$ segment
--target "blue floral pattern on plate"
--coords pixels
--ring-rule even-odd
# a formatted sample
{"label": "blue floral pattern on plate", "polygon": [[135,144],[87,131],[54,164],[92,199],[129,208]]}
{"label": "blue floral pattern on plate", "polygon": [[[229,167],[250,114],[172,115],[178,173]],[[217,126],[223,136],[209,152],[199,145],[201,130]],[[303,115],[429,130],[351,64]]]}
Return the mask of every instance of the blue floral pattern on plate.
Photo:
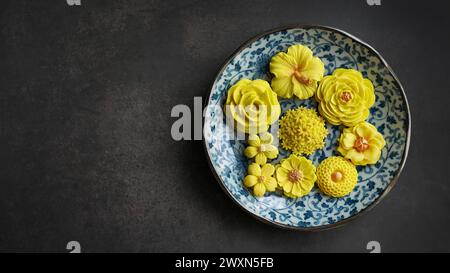
{"label": "blue floral pattern on plate", "polygon": [[[204,121],[204,129],[205,145],[213,171],[226,191],[238,204],[261,220],[288,228],[309,230],[333,227],[347,221],[379,201],[392,187],[399,175],[406,159],[409,144],[410,116],[406,97],[398,80],[379,54],[369,46],[350,35],[338,30],[326,27],[306,26],[273,31],[255,38],[242,47],[225,65],[215,80],[211,91]],[[255,198],[242,184],[249,162],[242,153],[247,143],[233,139],[234,132],[226,124],[223,112],[223,107],[229,87],[242,78],[256,79],[260,78],[270,80],[268,65],[272,56],[294,44],[299,43],[308,46],[325,63],[325,75],[331,74],[336,68],[352,68],[362,72],[363,76],[369,78],[375,86],[376,102],[367,121],[376,126],[383,135],[387,143],[377,164],[358,168],[359,173],[357,186],[351,194],[343,198],[333,198],[323,195],[316,186],[309,195],[298,199],[285,198],[278,193],[272,193],[260,198]],[[326,139],[325,148],[317,151],[309,157],[316,166],[326,157],[337,155],[338,140],[342,127],[326,124],[330,133]],[[280,100],[283,113],[288,109],[304,106],[317,109],[317,104],[313,99],[305,100]],[[287,157],[290,153],[280,148],[279,159]]]}

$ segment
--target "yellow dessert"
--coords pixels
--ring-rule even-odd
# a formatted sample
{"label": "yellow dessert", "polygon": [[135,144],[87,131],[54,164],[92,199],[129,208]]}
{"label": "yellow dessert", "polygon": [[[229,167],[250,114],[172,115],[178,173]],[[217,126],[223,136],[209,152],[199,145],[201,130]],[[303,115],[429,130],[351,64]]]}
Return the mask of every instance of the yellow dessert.
{"label": "yellow dessert", "polygon": [[324,138],[328,135],[328,131],[326,128],[324,119],[317,115],[317,112],[313,109],[308,109],[304,107],[300,107],[294,110],[288,110],[284,116],[280,120],[279,138],[280,138],[282,147],[295,153],[300,155],[302,154],[311,155],[316,150],[324,147]]}
{"label": "yellow dessert", "polygon": [[364,79],[361,73],[352,69],[336,69],[331,76],[324,77],[319,86],[316,93],[316,99],[319,103],[319,112],[328,122],[334,125],[338,125],[342,124],[349,127],[353,126],[367,119],[370,107],[374,104],[375,100],[374,87],[370,80]]}
{"label": "yellow dessert", "polygon": [[321,191],[325,194],[329,196],[336,197],[342,197],[347,195],[352,192],[357,183],[358,175],[356,168],[352,163],[341,157],[330,157],[321,162],[321,163],[317,169],[317,184]]}
{"label": "yellow dessert", "polygon": [[276,177],[279,185],[282,189],[285,195],[292,198],[296,198],[304,196],[308,194],[312,189],[317,178],[315,171],[316,170],[312,162],[304,157],[297,157],[296,155],[292,155],[288,158],[283,160],[276,170]]}
{"label": "yellow dessert", "polygon": [[266,164],[261,167],[255,163],[251,163],[248,168],[248,175],[244,179],[244,185],[249,188],[253,188],[253,194],[258,197],[262,197],[267,192],[271,192],[275,191],[277,185],[277,181],[273,176],[275,170],[274,166],[270,164]]}
{"label": "yellow dessert", "polygon": [[338,152],[342,154],[347,159],[351,160],[354,165],[362,165],[375,164],[380,158],[381,154],[381,150],[385,147],[386,143],[382,135],[377,131],[376,127],[369,123],[363,122],[351,128],[344,129],[340,137]]}
{"label": "yellow dessert", "polygon": [[271,82],[271,85],[274,91],[282,98],[292,98],[294,95],[301,99],[306,99],[313,96],[317,88],[317,84],[323,77],[324,71],[324,63],[318,58],[313,56],[312,52],[308,47],[301,45],[293,45],[288,48],[287,53],[281,52],[272,57],[270,64],[270,71],[274,76]]}
{"label": "yellow dessert", "polygon": [[273,137],[270,133],[266,132],[259,135],[261,136],[255,135],[250,135],[248,141],[249,146],[244,150],[244,154],[248,159],[254,158],[256,163],[260,165],[265,165],[268,159],[275,159],[279,154],[278,148],[272,145]]}
{"label": "yellow dessert", "polygon": [[277,121],[281,113],[281,110],[276,93],[273,92],[268,82],[261,80],[256,80],[242,79],[230,88],[228,92],[225,109],[227,116],[227,118],[230,114],[236,123],[236,129],[242,132],[255,134],[267,131],[270,125],[276,121]]}

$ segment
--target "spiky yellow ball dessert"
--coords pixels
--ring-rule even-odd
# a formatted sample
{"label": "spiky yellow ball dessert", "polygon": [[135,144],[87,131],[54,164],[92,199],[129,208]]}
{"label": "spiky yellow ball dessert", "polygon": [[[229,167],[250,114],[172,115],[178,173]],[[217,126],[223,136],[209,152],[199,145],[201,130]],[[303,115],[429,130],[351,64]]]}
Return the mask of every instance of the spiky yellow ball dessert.
{"label": "spiky yellow ball dessert", "polygon": [[272,57],[270,64],[270,71],[274,76],[271,83],[273,89],[281,98],[292,98],[294,95],[301,99],[306,99],[313,96],[317,88],[317,84],[323,77],[324,71],[325,71],[323,62],[318,57],[314,57],[312,52],[308,47],[298,44],[289,47],[287,53],[281,52]]}
{"label": "spiky yellow ball dessert", "polygon": [[317,112],[313,109],[308,109],[304,107],[300,107],[296,109],[287,111],[280,121],[279,138],[281,140],[281,144],[284,149],[289,150],[299,155],[303,154],[310,155],[316,150],[324,147],[324,138],[328,135],[328,131],[325,126],[325,122],[323,118],[317,115]]}
{"label": "spiky yellow ball dessert", "polygon": [[336,197],[342,197],[347,195],[352,192],[357,183],[358,175],[356,168],[352,163],[345,159],[341,157],[330,157],[321,162],[321,163],[317,169],[317,184],[321,191],[325,194],[329,196]]}

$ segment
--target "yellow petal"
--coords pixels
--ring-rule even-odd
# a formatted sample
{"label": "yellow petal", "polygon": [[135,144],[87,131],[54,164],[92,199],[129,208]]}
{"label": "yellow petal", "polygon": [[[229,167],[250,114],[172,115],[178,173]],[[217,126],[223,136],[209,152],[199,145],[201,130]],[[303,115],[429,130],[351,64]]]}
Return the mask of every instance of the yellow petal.
{"label": "yellow petal", "polygon": [[290,172],[282,167],[278,167],[276,171],[276,175],[278,182],[279,182],[281,186],[282,184],[283,186],[284,182],[288,180],[288,172]]}
{"label": "yellow petal", "polygon": [[277,184],[277,183],[276,179],[272,177],[269,177],[263,182],[265,186],[268,191],[275,191]]}
{"label": "yellow petal", "polygon": [[301,170],[300,164],[301,166],[301,159],[294,155],[293,154],[290,158],[290,163],[293,169],[297,170]]}
{"label": "yellow petal", "polygon": [[272,176],[275,171],[275,169],[273,165],[269,164],[266,164],[262,166],[261,171],[262,176],[267,177],[268,177]]}
{"label": "yellow petal", "polygon": [[363,152],[365,161],[369,164],[373,164],[377,162],[380,159],[381,153],[380,149],[376,148],[378,147],[371,146],[373,147],[369,147],[366,151]]}
{"label": "yellow petal", "polygon": [[360,153],[354,149],[350,149],[345,156],[345,158],[350,159],[355,165],[359,165],[364,159],[364,154],[362,153]]}
{"label": "yellow petal", "polygon": [[256,156],[258,152],[258,149],[256,147],[250,146],[248,147],[244,150],[244,155],[248,158],[252,158]]}
{"label": "yellow petal", "polygon": [[294,57],[287,54],[283,52],[281,52],[272,57],[272,58],[270,62],[270,72],[276,77],[286,77],[291,75],[293,71],[297,66],[296,59],[295,61]]}
{"label": "yellow petal", "polygon": [[302,193],[304,192],[302,190],[299,183],[295,183],[292,188],[291,193],[293,195],[297,197],[299,197],[303,195]]}
{"label": "yellow petal", "polygon": [[372,141],[376,143],[378,148],[383,149],[386,144],[385,140],[382,135],[378,132],[377,132],[369,142],[370,143]]}
{"label": "yellow petal", "polygon": [[255,162],[260,165],[263,165],[267,163],[267,158],[264,153],[258,153],[255,158]]}
{"label": "yellow petal", "polygon": [[248,173],[251,175],[257,176],[261,176],[261,168],[258,164],[254,163],[253,163],[249,165],[248,169]]}
{"label": "yellow petal", "polygon": [[272,144],[273,140],[273,138],[272,134],[268,133],[269,132],[265,132],[261,134],[260,135],[260,140],[262,144]]}
{"label": "yellow petal", "polygon": [[260,197],[264,196],[264,195],[266,191],[266,189],[263,183],[258,183],[254,186],[253,191],[254,195],[258,197]]}
{"label": "yellow petal", "polygon": [[293,168],[289,160],[284,160],[281,164],[282,168],[283,168],[289,171],[292,170],[293,170]]}
{"label": "yellow petal", "polygon": [[255,147],[259,147],[261,143],[260,140],[260,139],[257,135],[253,134],[251,135],[249,135],[248,144]]}
{"label": "yellow petal", "polygon": [[284,194],[286,197],[293,198],[294,199],[299,197],[297,196],[296,196],[290,193],[284,192]]}
{"label": "yellow petal", "polygon": [[278,155],[278,151],[277,147],[273,146],[274,145],[270,145],[266,148],[268,149],[263,153],[265,154],[267,158],[272,159],[276,158]]}
{"label": "yellow petal", "polygon": [[300,157],[299,159],[300,163],[299,166],[299,170],[301,170],[304,174],[315,173],[315,167],[311,161],[304,157]]}
{"label": "yellow petal", "polygon": [[348,133],[344,132],[341,137],[341,141],[340,143],[343,148],[347,149],[351,149],[354,145],[354,143],[356,140],[357,139],[355,135],[351,133]]}
{"label": "yellow petal", "polygon": [[283,191],[286,192],[290,193],[292,189],[293,185],[293,183],[289,181],[286,181],[288,182],[284,183],[283,187]]}
{"label": "yellow petal", "polygon": [[272,150],[266,151],[264,152],[265,156],[270,159],[274,159],[278,156],[279,152],[278,149],[274,149],[276,150]]}
{"label": "yellow petal", "polygon": [[293,87],[292,83],[291,76],[287,77],[276,77],[272,79],[271,85],[273,90],[279,97],[286,98],[292,98],[293,96]]}
{"label": "yellow petal", "polygon": [[302,68],[306,67],[307,63],[312,57],[313,53],[312,52],[308,47],[301,45],[293,45],[288,48],[287,54],[295,59],[297,66],[298,67]]}
{"label": "yellow petal", "polygon": [[372,125],[366,122],[359,124],[355,127],[356,134],[357,133],[360,137],[364,137],[366,139],[370,139],[377,133],[377,129]]}
{"label": "yellow petal", "polygon": [[314,94],[315,89],[315,85],[308,86],[304,84],[299,82],[294,76],[292,79],[293,93],[300,99],[307,99],[313,96]]}
{"label": "yellow petal", "polygon": [[303,73],[309,78],[316,81],[320,81],[323,77],[325,71],[324,64],[319,58],[315,57],[308,62],[307,66],[303,69],[302,73]]}
{"label": "yellow petal", "polygon": [[252,175],[247,175],[244,179],[244,185],[247,187],[252,187],[256,184],[258,183],[258,178],[256,176]]}
{"label": "yellow petal", "polygon": [[345,157],[348,151],[349,150],[344,149],[341,145],[339,146],[338,146],[337,150],[341,155]]}

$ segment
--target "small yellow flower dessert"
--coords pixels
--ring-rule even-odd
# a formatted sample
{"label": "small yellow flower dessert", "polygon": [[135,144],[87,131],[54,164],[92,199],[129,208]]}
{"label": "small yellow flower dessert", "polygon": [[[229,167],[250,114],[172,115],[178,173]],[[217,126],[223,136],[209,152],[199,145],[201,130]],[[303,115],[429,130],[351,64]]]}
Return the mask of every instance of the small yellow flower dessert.
{"label": "small yellow flower dessert", "polygon": [[267,192],[271,192],[275,191],[277,185],[277,181],[273,176],[275,170],[274,166],[270,164],[266,164],[261,167],[255,163],[251,163],[248,168],[248,175],[244,179],[244,185],[249,188],[253,188],[253,194],[258,197],[262,197]]}
{"label": "small yellow flower dessert", "polygon": [[380,158],[381,154],[381,150],[385,147],[386,143],[382,135],[377,131],[376,127],[369,123],[363,122],[351,128],[344,129],[341,135],[338,150],[345,158],[351,160],[353,164],[364,166],[370,164],[375,164]]}
{"label": "small yellow flower dessert", "polygon": [[330,157],[321,162],[321,163],[317,169],[317,184],[321,191],[325,194],[329,196],[336,197],[342,197],[347,195],[352,192],[357,183],[358,175],[356,168],[352,163],[341,157]]}
{"label": "small yellow flower dessert", "polygon": [[267,131],[270,125],[276,121],[277,121],[281,113],[281,110],[276,93],[274,93],[267,81],[261,80],[255,80],[243,79],[239,81],[229,89],[227,97],[225,110],[228,118],[230,113],[236,124],[237,130],[242,132],[255,134]]}
{"label": "small yellow flower dessert", "polygon": [[338,125],[342,124],[349,127],[353,126],[367,119],[370,107],[374,104],[375,100],[374,87],[370,80],[364,79],[361,73],[352,69],[336,69],[332,75],[324,77],[319,86],[316,93],[316,99],[319,103],[319,112],[328,122],[334,125]]}
{"label": "small yellow flower dessert", "polygon": [[280,166],[276,169],[276,177],[278,181],[278,185],[282,188],[285,195],[292,198],[296,198],[304,196],[308,194],[312,189],[317,178],[316,173],[315,174],[316,169],[312,162],[304,157],[298,157],[295,155],[291,155],[290,157],[282,161]]}
{"label": "small yellow flower dessert", "polygon": [[324,71],[325,71],[323,62],[318,57],[313,57],[313,53],[308,47],[301,45],[293,45],[288,48],[287,53],[281,52],[272,57],[270,64],[270,71],[274,76],[271,82],[271,85],[274,91],[282,98],[292,98],[294,95],[301,99],[306,99],[313,96],[317,88],[317,84],[323,77]]}
{"label": "small yellow flower dessert", "polygon": [[280,121],[279,137],[283,148],[290,150],[299,155],[303,154],[310,155],[316,150],[324,147],[324,138],[328,135],[328,131],[326,128],[324,119],[317,115],[317,112],[313,109],[308,109],[304,107],[300,107],[294,110],[289,110]]}
{"label": "small yellow flower dessert", "polygon": [[255,158],[255,162],[260,165],[265,165],[268,159],[275,159],[279,154],[278,148],[272,145],[273,137],[270,133],[266,132],[259,135],[261,136],[254,135],[250,135],[248,142],[249,146],[244,150],[244,153],[247,158]]}

